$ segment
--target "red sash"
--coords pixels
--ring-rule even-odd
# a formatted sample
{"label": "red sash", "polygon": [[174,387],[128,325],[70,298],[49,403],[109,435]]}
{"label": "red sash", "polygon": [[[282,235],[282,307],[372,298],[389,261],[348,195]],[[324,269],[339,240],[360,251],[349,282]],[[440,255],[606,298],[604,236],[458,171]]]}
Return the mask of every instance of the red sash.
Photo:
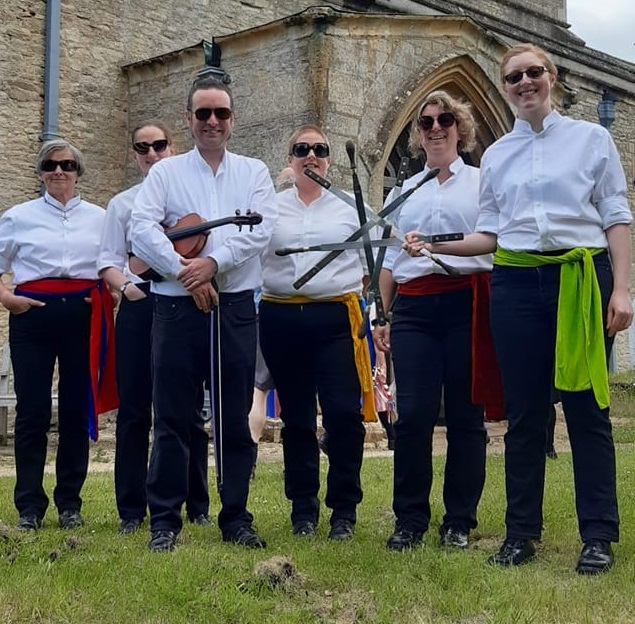
{"label": "red sash", "polygon": [[413,279],[403,284],[399,284],[397,292],[403,295],[426,295],[439,294],[471,288],[473,293],[472,310],[472,366],[471,397],[473,404],[484,405],[486,421],[504,421],[504,399],[502,383],[491,332],[489,311],[491,272],[481,272],[456,277],[433,274]]}
{"label": "red sash", "polygon": [[114,336],[114,302],[104,280],[72,279],[59,279],[54,278],[30,281],[19,285],[15,290],[15,294],[37,298],[69,296],[86,296],[91,298],[90,350],[89,355],[91,385],[89,389],[89,435],[95,442],[98,438],[98,415],[118,407],[119,403],[116,382]]}

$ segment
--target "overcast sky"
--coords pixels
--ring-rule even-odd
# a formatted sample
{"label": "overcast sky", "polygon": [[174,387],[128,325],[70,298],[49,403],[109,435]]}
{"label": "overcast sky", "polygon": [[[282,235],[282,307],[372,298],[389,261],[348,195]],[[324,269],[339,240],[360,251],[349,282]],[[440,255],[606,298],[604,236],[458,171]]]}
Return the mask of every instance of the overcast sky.
{"label": "overcast sky", "polygon": [[567,20],[571,27],[571,31],[584,40],[589,47],[635,63],[635,0],[571,0],[567,0]]}

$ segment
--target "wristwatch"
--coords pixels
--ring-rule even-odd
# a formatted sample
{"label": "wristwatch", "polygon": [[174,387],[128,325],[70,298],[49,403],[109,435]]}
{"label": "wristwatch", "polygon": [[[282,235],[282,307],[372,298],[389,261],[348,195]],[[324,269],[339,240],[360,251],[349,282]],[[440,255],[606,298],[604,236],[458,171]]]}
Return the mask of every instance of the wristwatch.
{"label": "wristwatch", "polygon": [[122,294],[124,294],[127,287],[132,284],[132,281],[128,280],[130,281],[127,281],[119,287],[119,292]]}

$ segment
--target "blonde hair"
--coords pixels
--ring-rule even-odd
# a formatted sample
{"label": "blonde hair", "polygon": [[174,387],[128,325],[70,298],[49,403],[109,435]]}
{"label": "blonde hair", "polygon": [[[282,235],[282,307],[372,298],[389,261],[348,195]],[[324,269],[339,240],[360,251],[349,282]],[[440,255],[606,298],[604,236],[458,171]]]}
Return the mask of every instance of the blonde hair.
{"label": "blonde hair", "polygon": [[454,98],[444,91],[438,90],[429,94],[419,106],[411,124],[408,146],[413,158],[423,156],[425,152],[421,145],[421,138],[419,132],[419,119],[424,109],[429,105],[437,105],[442,112],[450,112],[455,116],[458,134],[457,152],[469,152],[476,146],[476,126],[469,103]]}
{"label": "blonde hair", "polygon": [[510,59],[514,57],[527,52],[532,53],[538,57],[543,63],[547,70],[557,79],[558,73],[557,68],[550,55],[543,49],[531,43],[523,43],[512,47],[505,53],[500,62],[500,80],[501,84],[504,84],[504,78],[506,74],[506,66]]}
{"label": "blonde hair", "polygon": [[305,124],[296,129],[291,135],[288,140],[287,149],[287,154],[291,156],[291,151],[294,144],[296,143],[299,136],[306,132],[313,131],[319,134],[323,137],[325,143],[330,146],[328,138],[324,132],[319,126],[312,124]]}

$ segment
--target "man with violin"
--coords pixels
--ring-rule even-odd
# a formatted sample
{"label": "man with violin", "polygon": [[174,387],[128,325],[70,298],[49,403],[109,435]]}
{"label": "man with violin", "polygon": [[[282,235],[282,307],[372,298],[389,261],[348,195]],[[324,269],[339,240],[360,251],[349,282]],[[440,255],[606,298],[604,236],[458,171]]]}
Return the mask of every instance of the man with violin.
{"label": "man with violin", "polygon": [[[153,368],[154,438],[147,484],[151,536],[149,548],[156,552],[173,550],[182,525],[181,508],[187,496],[191,422],[198,418],[205,384],[210,384],[214,429],[217,482],[222,507],[217,521],[224,540],[253,548],[265,548],[265,542],[252,527],[253,517],[246,508],[254,448],[247,421],[253,393],[256,350],[256,318],[252,292],[261,282],[259,255],[269,242],[276,213],[274,188],[266,166],[259,160],[234,154],[225,149],[234,127],[233,97],[228,85],[208,76],[195,79],[188,96],[186,118],[196,147],[188,153],[160,161],[152,167],[137,196],[132,216],[132,250],[161,277],[151,284],[156,297],[153,324]],[[174,229],[183,217],[195,212],[203,222],[227,217],[230,222],[259,224],[237,229],[229,225],[210,230],[199,248],[180,253],[163,228]],[[247,212],[259,213],[252,222]],[[243,217],[231,218],[239,210]]]}

